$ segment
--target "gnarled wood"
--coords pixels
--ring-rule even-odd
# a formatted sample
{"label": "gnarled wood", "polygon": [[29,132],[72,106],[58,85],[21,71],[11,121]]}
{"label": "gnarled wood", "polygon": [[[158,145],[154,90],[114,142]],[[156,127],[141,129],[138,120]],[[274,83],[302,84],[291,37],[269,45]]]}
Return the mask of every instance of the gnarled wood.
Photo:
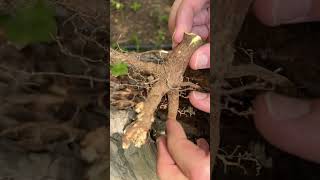
{"label": "gnarled wood", "polygon": [[[145,143],[147,136],[149,130],[154,119],[154,113],[160,103],[163,96],[167,94],[169,95],[169,117],[175,120],[179,105],[178,96],[177,92],[183,83],[183,76],[192,55],[203,43],[203,42],[200,36],[190,33],[192,34],[185,33],[183,41],[169,54],[163,64],[155,64],[154,69],[158,69],[154,74],[159,80],[154,85],[148,94],[147,99],[143,102],[138,104],[136,111],[138,113],[136,121],[131,124],[130,126],[125,129],[125,133],[122,140],[123,142],[123,148],[127,148],[133,143],[136,147],[139,147]],[[143,67],[144,62],[140,62],[132,65],[139,68]],[[126,59],[122,57],[122,60],[125,60],[131,64],[132,58]],[[149,66],[150,64],[145,63],[145,66]]]}

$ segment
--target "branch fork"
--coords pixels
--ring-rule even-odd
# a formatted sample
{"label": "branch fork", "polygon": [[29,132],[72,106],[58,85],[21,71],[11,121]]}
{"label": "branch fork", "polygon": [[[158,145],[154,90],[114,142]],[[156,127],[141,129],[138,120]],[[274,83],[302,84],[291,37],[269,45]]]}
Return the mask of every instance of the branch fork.
{"label": "branch fork", "polygon": [[128,55],[111,50],[111,62],[119,61],[120,60],[124,61],[133,67],[154,75],[156,79],[159,79],[150,90],[145,101],[137,104],[135,110],[138,114],[135,121],[125,129],[122,141],[123,148],[126,149],[132,144],[136,147],[141,147],[146,141],[148,133],[154,120],[154,114],[158,107],[163,96],[168,95],[168,119],[176,119],[179,106],[179,91],[181,87],[191,82],[184,82],[183,76],[189,63],[189,61],[192,55],[204,42],[199,35],[191,33],[185,33],[183,41],[172,51],[169,54],[166,58],[164,64],[158,64],[140,61],[138,53],[134,54]]}

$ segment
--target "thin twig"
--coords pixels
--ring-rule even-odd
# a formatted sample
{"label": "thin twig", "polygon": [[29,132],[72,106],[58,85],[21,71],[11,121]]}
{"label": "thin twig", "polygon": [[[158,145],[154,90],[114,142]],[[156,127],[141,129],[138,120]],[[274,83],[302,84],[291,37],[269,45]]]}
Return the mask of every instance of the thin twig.
{"label": "thin twig", "polygon": [[29,75],[34,76],[59,76],[69,78],[80,79],[92,81],[99,82],[105,82],[103,83],[110,82],[106,79],[103,79],[90,76],[84,75],[68,74],[57,72],[33,72]]}
{"label": "thin twig", "polygon": [[78,55],[71,52],[70,50],[63,46],[61,42],[57,36],[55,39],[55,40],[57,43],[57,44],[61,50],[62,53],[68,56],[79,59],[86,65],[88,65],[88,62],[95,63],[99,63],[103,62],[102,59],[95,60],[90,58]]}
{"label": "thin twig", "polygon": [[274,90],[274,88],[266,88],[266,83],[264,82],[262,83],[254,83],[247,85],[236,88],[230,89],[231,90],[226,90],[222,92],[222,95],[228,95],[240,93],[247,90]]}
{"label": "thin twig", "polygon": [[[9,72],[12,72],[24,74],[26,76],[59,76],[69,78],[80,79],[92,81],[97,82],[104,82],[102,83],[110,82],[106,79],[104,79],[91,76],[84,75],[70,74],[63,73],[59,72],[28,72],[26,71],[13,69],[6,66],[2,64],[2,66],[0,63],[0,68],[5,70]],[[13,75],[12,77],[14,77]]]}

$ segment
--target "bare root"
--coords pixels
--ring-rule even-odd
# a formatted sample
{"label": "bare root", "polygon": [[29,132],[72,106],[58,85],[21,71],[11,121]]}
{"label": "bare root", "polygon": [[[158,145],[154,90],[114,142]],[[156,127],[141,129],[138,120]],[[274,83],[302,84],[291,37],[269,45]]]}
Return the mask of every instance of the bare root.
{"label": "bare root", "polygon": [[179,91],[182,86],[188,86],[197,87],[193,84],[188,82],[184,82],[183,76],[188,65],[190,58],[195,50],[199,48],[203,43],[202,39],[198,36],[194,34],[190,34],[186,33],[184,36],[184,40],[171,52],[167,55],[163,64],[159,64],[140,61],[140,57],[139,53],[127,54],[121,53],[110,49],[111,55],[111,63],[119,61],[126,61],[130,66],[155,76],[158,80],[153,86],[149,92],[145,101],[140,104],[136,108],[137,114],[138,112],[137,118],[130,126],[125,129],[125,133],[123,136],[123,148],[128,148],[132,144],[138,148],[146,142],[148,132],[154,119],[154,114],[160,103],[163,96],[168,95],[168,117],[172,119],[176,119],[179,106]]}

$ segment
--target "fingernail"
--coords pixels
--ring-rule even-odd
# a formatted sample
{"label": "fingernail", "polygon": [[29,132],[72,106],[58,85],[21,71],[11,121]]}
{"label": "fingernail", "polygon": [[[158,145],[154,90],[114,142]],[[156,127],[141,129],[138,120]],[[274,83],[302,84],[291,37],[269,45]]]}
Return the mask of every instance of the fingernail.
{"label": "fingernail", "polygon": [[208,94],[207,93],[203,93],[195,91],[193,93],[195,99],[198,100],[203,100],[208,97]]}
{"label": "fingernail", "polygon": [[176,31],[175,29],[172,35],[172,38],[173,40],[175,35]]}
{"label": "fingernail", "polygon": [[208,56],[202,53],[198,53],[196,58],[196,62],[195,65],[197,69],[203,69],[208,68],[208,66],[209,62],[208,64],[209,59]]}
{"label": "fingernail", "polygon": [[268,110],[271,115],[272,118],[278,120],[293,120],[303,116],[311,112],[311,106],[309,101],[292,98],[273,93],[269,93],[265,95],[265,98]]}

